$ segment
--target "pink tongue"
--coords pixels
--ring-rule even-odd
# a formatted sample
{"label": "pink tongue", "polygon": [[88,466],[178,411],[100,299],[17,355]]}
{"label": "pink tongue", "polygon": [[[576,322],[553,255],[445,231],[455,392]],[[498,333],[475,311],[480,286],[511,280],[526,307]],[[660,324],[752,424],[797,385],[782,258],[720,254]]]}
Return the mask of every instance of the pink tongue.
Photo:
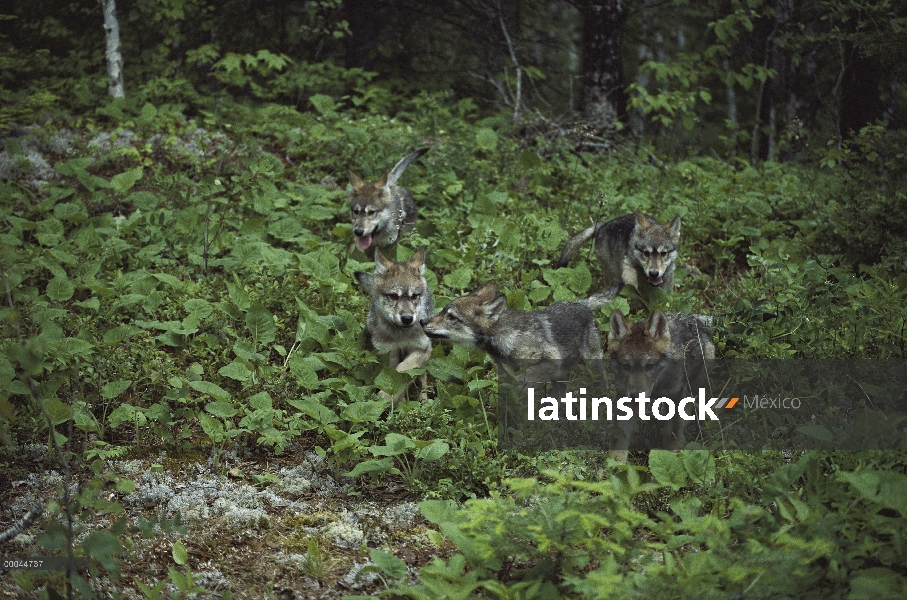
{"label": "pink tongue", "polygon": [[656,286],[660,285],[664,282],[662,277],[659,277],[656,279],[649,278],[648,281],[651,285]]}
{"label": "pink tongue", "polygon": [[365,250],[369,247],[372,241],[372,235],[368,234],[358,239],[358,243],[361,249]]}

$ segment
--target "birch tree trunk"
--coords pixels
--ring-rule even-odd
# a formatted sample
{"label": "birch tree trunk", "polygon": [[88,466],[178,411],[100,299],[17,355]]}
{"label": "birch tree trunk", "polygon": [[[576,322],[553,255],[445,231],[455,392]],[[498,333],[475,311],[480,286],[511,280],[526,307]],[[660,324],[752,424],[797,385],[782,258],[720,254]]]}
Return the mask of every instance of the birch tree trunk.
{"label": "birch tree trunk", "polygon": [[120,46],[119,29],[116,14],[115,0],[101,0],[104,16],[104,26],[106,37],[106,58],[109,78],[108,91],[109,95],[118,98],[125,97],[122,72],[123,62]]}

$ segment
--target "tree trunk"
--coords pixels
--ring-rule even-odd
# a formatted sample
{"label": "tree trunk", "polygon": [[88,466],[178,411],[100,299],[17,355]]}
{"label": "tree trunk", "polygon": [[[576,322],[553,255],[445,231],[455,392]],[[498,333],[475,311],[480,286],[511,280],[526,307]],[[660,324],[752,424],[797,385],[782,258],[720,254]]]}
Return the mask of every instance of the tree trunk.
{"label": "tree trunk", "polygon": [[115,0],[101,0],[104,14],[104,27],[106,35],[106,58],[109,78],[108,91],[109,95],[119,99],[125,97],[122,72],[123,62],[120,46],[119,29],[116,14]]}
{"label": "tree trunk", "polygon": [[624,117],[626,109],[621,48],[621,27],[625,13],[621,0],[588,0],[585,7],[583,28],[583,112],[587,118],[597,120],[611,120]]}
{"label": "tree trunk", "polygon": [[874,58],[861,55],[859,49],[851,49],[850,54],[852,58],[845,72],[842,85],[840,104],[840,131],[845,138],[854,136],[864,126],[882,118],[884,113],[883,109],[881,87],[881,71],[879,63]]}
{"label": "tree trunk", "polygon": [[371,70],[373,66],[373,60],[372,53],[378,45],[380,40],[380,33],[379,29],[382,13],[379,4],[373,0],[344,0],[344,16],[349,25],[350,33],[345,39],[346,54],[345,59],[345,67],[350,68],[360,68]]}

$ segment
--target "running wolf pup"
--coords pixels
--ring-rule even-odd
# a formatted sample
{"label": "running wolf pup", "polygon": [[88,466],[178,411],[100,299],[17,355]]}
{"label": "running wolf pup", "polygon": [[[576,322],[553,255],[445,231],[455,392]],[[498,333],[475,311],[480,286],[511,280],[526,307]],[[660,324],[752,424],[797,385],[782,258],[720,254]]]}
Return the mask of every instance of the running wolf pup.
{"label": "running wolf pup", "polygon": [[[433,297],[424,277],[425,267],[425,248],[421,248],[406,262],[396,262],[389,260],[376,249],[375,276],[361,272],[354,273],[363,289],[370,294],[371,303],[367,321],[367,330],[373,345],[380,354],[389,354],[389,366],[400,372],[424,366],[431,356],[432,343],[418,324],[434,312]],[[402,400],[406,388],[394,396],[394,401]],[[425,394],[425,380],[423,376],[423,398]]]}
{"label": "running wolf pup", "polygon": [[652,286],[662,288],[667,294],[673,290],[675,265],[680,234],[681,220],[678,214],[669,224],[660,224],[656,219],[637,210],[634,214],[622,216],[607,222],[598,223],[573,236],[566,244],[561,256],[556,263],[558,268],[566,266],[582,244],[594,237],[595,252],[602,269],[606,287],[621,282],[638,288],[643,278]]}
{"label": "running wolf pup", "polygon": [[587,299],[570,302],[558,302],[544,309],[532,312],[506,309],[506,297],[499,294],[496,282],[490,281],[468,295],[453,300],[439,313],[420,322],[429,338],[447,340],[455,344],[480,347],[496,361],[499,372],[522,364],[538,365],[533,374],[539,377],[538,381],[561,381],[572,365],[581,359],[598,361],[602,359],[600,336],[592,311],[615,298],[620,290],[618,286]]}
{"label": "running wolf pup", "polygon": [[413,228],[418,210],[410,192],[404,188],[396,185],[399,178],[410,164],[429,150],[423,148],[408,155],[398,162],[389,173],[385,173],[377,182],[368,184],[351,171],[350,178],[353,189],[350,196],[350,210],[356,244],[364,251],[374,244],[375,247],[384,248],[397,242],[401,234]]}
{"label": "running wolf pup", "polygon": [[[635,398],[643,391],[651,399],[666,397],[678,400],[685,395],[687,381],[695,381],[702,371],[706,361],[715,359],[715,346],[706,326],[711,320],[709,316],[654,311],[647,320],[637,323],[630,322],[618,309],[611,314],[608,341],[611,370],[615,373],[616,396]],[[667,449],[676,450],[684,446],[684,421],[676,416],[662,427],[662,444]],[[625,461],[629,439],[628,435],[619,447]]]}

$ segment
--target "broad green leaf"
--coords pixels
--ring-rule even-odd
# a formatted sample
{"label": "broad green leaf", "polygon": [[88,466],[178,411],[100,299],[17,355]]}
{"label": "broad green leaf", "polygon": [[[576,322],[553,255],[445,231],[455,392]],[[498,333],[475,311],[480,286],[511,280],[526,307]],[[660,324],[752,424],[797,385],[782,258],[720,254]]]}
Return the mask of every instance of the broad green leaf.
{"label": "broad green leaf", "polygon": [[462,290],[468,287],[472,279],[472,269],[468,267],[460,267],[444,276],[443,281],[444,285],[457,290]]}
{"label": "broad green leaf", "polygon": [[675,453],[668,451],[655,449],[650,451],[649,456],[649,468],[653,476],[658,483],[672,488],[678,490],[686,485],[687,479],[683,464],[679,456]]}
{"label": "broad green leaf", "polygon": [[476,144],[481,149],[489,151],[493,151],[496,149],[498,142],[498,136],[495,131],[489,128],[483,128],[479,128],[476,134]]}
{"label": "broad green leaf", "polygon": [[73,303],[77,306],[88,309],[93,310],[96,312],[100,309],[100,302],[98,298],[94,297],[84,301],[80,301]]}
{"label": "broad green leaf", "polygon": [[340,417],[345,420],[355,423],[370,423],[377,422],[381,415],[388,406],[389,400],[379,400],[377,401],[359,401],[349,405],[341,412]]}
{"label": "broad green leaf", "polygon": [[380,389],[388,393],[395,393],[403,388],[409,382],[409,378],[393,369],[389,368],[384,368],[375,379],[375,385]]}
{"label": "broad green leaf", "polygon": [[135,192],[126,197],[124,201],[126,203],[133,203],[139,209],[146,212],[153,210],[157,207],[160,202],[160,197],[150,192],[144,191]]}
{"label": "broad green leaf", "polygon": [[64,277],[56,276],[49,281],[46,288],[46,293],[51,299],[64,302],[72,298],[75,290],[74,286],[68,278]]}
{"label": "broad green leaf", "polygon": [[275,340],[276,332],[276,328],[273,317],[269,311],[261,305],[255,304],[247,312],[245,318],[246,325],[257,345],[261,348],[271,343]]}
{"label": "broad green leaf", "polygon": [[244,363],[239,360],[234,360],[234,361],[222,367],[218,370],[218,374],[241,382],[246,382],[250,380],[253,374],[253,373]]}
{"label": "broad green leaf", "polygon": [[188,554],[187,550],[180,540],[176,540],[173,545],[172,551],[172,555],[175,562],[179,565],[186,565],[188,561]]}
{"label": "broad green leaf", "polygon": [[342,474],[348,477],[358,477],[365,474],[378,473],[392,473],[397,470],[393,466],[393,458],[385,458],[378,460],[368,460],[358,463],[352,471]]}
{"label": "broad green leaf", "polygon": [[370,560],[377,565],[379,569],[385,573],[393,579],[399,579],[405,576],[407,572],[407,566],[405,562],[399,558],[393,555],[377,549],[372,549],[369,553]]}
{"label": "broad green leaf", "polygon": [[193,389],[204,394],[208,394],[218,400],[229,400],[231,394],[216,384],[209,382],[199,380],[201,381],[191,381],[187,384]]}
{"label": "broad green leaf", "polygon": [[445,442],[438,440],[434,440],[429,444],[419,449],[415,454],[415,458],[427,461],[432,461],[437,460],[449,452],[450,446]]}
{"label": "broad green leaf", "polygon": [[57,204],[54,208],[54,217],[76,223],[80,223],[88,219],[87,210],[84,203],[80,200],[75,200],[65,203]]}
{"label": "broad green leaf", "polygon": [[435,378],[441,381],[462,380],[466,376],[463,370],[455,361],[449,357],[431,358],[427,365],[428,372]]}
{"label": "broad green leaf", "polygon": [[907,475],[892,471],[866,470],[857,472],[837,472],[837,477],[853,486],[864,499],[881,505],[887,508],[898,511],[902,517],[907,517]]}
{"label": "broad green leaf", "polygon": [[260,392],[246,399],[249,405],[252,409],[260,410],[271,409],[273,405],[273,401],[268,392]]}
{"label": "broad green leaf", "polygon": [[324,406],[314,399],[307,398],[291,399],[285,399],[289,404],[303,413],[315,419],[323,424],[328,424],[338,422],[339,418],[334,411]]}
{"label": "broad green leaf", "polygon": [[100,430],[98,421],[90,411],[87,403],[81,401],[73,403],[73,421],[76,427],[80,430],[97,434]]}
{"label": "broad green leaf", "polygon": [[127,403],[124,403],[115,408],[110,414],[107,419],[110,426],[115,428],[122,423],[133,423],[138,427],[142,427],[147,423],[147,419],[144,413],[139,409]]}
{"label": "broad green leaf", "polygon": [[160,281],[178,289],[182,288],[183,284],[181,280],[174,276],[166,273],[154,273],[153,277]]}
{"label": "broad green leaf", "polygon": [[132,380],[118,380],[104,385],[101,390],[102,397],[109,400],[117,397],[127,390],[132,384]]}
{"label": "broad green leaf", "polygon": [[58,399],[54,397],[43,399],[44,406],[53,424],[58,425],[67,421],[73,416],[72,407]]}
{"label": "broad green leaf", "polygon": [[315,369],[309,360],[305,357],[294,353],[290,358],[288,362],[290,373],[295,377],[298,384],[302,387],[308,390],[316,389],[320,385]]}
{"label": "broad green leaf", "polygon": [[210,402],[205,406],[205,410],[212,415],[226,419],[233,417],[239,412],[232,402],[221,400]]}
{"label": "broad green leaf", "polygon": [[204,413],[199,413],[198,416],[199,422],[206,435],[215,443],[220,443],[225,438],[225,432],[223,424],[221,421]]}
{"label": "broad green leaf", "polygon": [[328,115],[334,112],[336,105],[331,97],[323,94],[316,94],[309,99],[312,104],[321,115]]}
{"label": "broad green leaf", "polygon": [[530,300],[535,304],[541,303],[548,299],[548,298],[551,293],[551,287],[542,284],[539,284],[531,289],[528,295]]}
{"label": "broad green leaf", "polygon": [[251,306],[251,301],[247,292],[241,286],[231,283],[227,283],[228,292],[231,300],[239,309],[245,311]]}
{"label": "broad green leaf", "polygon": [[711,453],[705,450],[688,450],[681,453],[684,466],[687,473],[694,482],[701,485],[713,481],[716,475],[716,465]]}
{"label": "broad green leaf", "polygon": [[873,567],[863,570],[852,572],[850,582],[850,593],[845,597],[849,600],[899,600],[907,597],[907,579],[903,575],[885,567]]}
{"label": "broad green leaf", "polygon": [[301,300],[297,298],[297,305],[301,314],[296,335],[296,341],[301,341],[308,337],[318,342],[323,345],[327,345],[330,341],[330,330],[328,324],[329,318],[321,316],[304,304]]}
{"label": "broad green leaf", "polygon": [[143,175],[143,167],[140,166],[120,174],[114,176],[110,181],[110,185],[117,193],[124,194],[130,190]]}

